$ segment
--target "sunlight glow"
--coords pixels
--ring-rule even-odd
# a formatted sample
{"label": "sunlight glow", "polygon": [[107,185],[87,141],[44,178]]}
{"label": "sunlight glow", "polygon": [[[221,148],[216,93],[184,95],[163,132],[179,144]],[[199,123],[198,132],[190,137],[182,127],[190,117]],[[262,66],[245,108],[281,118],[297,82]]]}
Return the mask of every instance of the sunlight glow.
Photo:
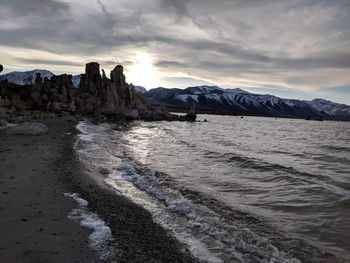
{"label": "sunlight glow", "polygon": [[155,88],[160,86],[160,83],[158,77],[158,73],[156,69],[153,65],[151,57],[148,54],[144,53],[138,53],[135,57],[134,63],[126,73],[127,82],[137,85],[145,87],[147,89]]}

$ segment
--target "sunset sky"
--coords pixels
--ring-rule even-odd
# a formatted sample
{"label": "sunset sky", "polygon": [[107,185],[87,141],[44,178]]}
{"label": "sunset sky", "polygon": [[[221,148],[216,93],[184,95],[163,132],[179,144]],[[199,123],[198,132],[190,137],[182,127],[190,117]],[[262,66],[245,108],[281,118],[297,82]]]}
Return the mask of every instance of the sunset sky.
{"label": "sunset sky", "polygon": [[287,98],[309,99],[320,97],[342,103],[350,104],[350,0],[344,0],[197,0],[86,0],[82,1],[74,0],[0,0],[0,64],[4,65],[4,73],[16,70],[47,69],[57,74],[64,73],[82,73],[86,62],[98,61],[103,69],[110,70],[117,64],[124,64],[127,81],[151,89],[159,86],[184,88],[192,85],[211,84],[227,87],[239,87],[252,92],[267,93]]}

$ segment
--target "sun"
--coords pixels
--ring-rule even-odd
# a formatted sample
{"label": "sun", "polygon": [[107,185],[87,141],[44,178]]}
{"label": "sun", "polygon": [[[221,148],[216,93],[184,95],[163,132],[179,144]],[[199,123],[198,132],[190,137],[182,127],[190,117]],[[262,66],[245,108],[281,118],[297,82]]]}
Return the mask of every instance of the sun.
{"label": "sun", "polygon": [[151,57],[147,54],[145,53],[139,53],[135,56],[134,63],[126,73],[127,81],[135,85],[143,86],[147,89],[149,89],[159,87],[159,83],[158,74],[156,69],[153,65]]}

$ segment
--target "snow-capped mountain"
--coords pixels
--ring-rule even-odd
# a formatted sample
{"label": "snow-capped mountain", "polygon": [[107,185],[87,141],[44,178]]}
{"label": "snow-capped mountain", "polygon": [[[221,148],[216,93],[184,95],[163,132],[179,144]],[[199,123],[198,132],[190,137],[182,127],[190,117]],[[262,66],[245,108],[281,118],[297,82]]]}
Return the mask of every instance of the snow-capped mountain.
{"label": "snow-capped mountain", "polygon": [[51,72],[47,70],[43,70],[35,69],[36,70],[21,72],[11,72],[6,74],[0,75],[0,80],[4,80],[6,79],[9,81],[8,82],[17,84],[21,85],[34,83],[36,76],[37,73],[40,73],[43,79],[44,78],[46,77],[50,79],[54,74]]}
{"label": "snow-capped mountain", "polygon": [[[31,84],[33,84],[35,80],[37,72],[38,73],[40,73],[42,77],[43,78],[47,77],[49,80],[52,76],[56,75],[51,72],[47,70],[43,70],[35,69],[36,70],[22,72],[18,72],[16,71],[7,73],[7,74],[0,75],[0,81],[8,79],[8,82],[20,85]],[[80,83],[80,80],[81,76],[79,75],[74,75],[72,78],[73,85],[78,88]]]}
{"label": "snow-capped mountain", "polygon": [[215,86],[200,86],[196,87],[190,87],[184,90],[178,89],[174,89],[158,88],[147,91],[144,95],[152,102],[157,103],[164,103],[173,108],[188,108],[191,104],[195,103],[199,111],[206,111],[231,113],[252,115],[284,117],[320,119],[320,118],[350,120],[350,106],[345,105],[319,99],[311,101],[306,101],[289,99],[285,99],[270,95],[263,95],[250,93],[241,89],[225,89]]}
{"label": "snow-capped mountain", "polygon": [[134,86],[134,87],[136,91],[137,92],[143,94],[148,91],[143,87],[141,86]]}
{"label": "snow-capped mountain", "polygon": [[348,105],[336,103],[322,99],[315,99],[307,103],[315,109],[320,112],[324,112],[326,114],[330,116],[343,116],[345,117],[350,115],[350,108]]}
{"label": "snow-capped mountain", "polygon": [[77,88],[79,88],[80,83],[81,79],[81,75],[74,75],[72,78],[73,85]]}

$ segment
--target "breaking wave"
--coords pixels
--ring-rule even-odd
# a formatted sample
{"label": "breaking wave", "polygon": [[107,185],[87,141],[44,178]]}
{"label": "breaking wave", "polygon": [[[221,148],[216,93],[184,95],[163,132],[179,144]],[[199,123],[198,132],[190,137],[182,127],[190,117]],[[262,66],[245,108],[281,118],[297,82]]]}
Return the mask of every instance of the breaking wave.
{"label": "breaking wave", "polygon": [[[229,262],[233,261],[246,262],[300,262],[308,258],[307,251],[295,253],[295,248],[285,245],[291,238],[283,237],[283,233],[276,234],[279,231],[274,231],[275,225],[267,223],[253,215],[244,215],[238,211],[232,213],[240,214],[238,218],[226,217],[216,208],[221,206],[229,210],[233,210],[215,200],[204,202],[205,198],[198,198],[201,194],[189,190],[181,184],[175,181],[168,175],[144,165],[131,155],[122,132],[115,132],[109,124],[95,125],[82,121],[77,127],[81,132],[76,145],[76,149],[81,159],[92,163],[99,168],[106,169],[110,172],[105,179],[106,184],[114,188],[118,194],[128,197],[134,202],[141,205],[152,213],[154,220],[170,231],[179,241],[187,245],[192,254],[204,262]],[[239,157],[230,156],[231,162],[244,162]],[[281,243],[279,249],[275,241],[284,239],[285,244]],[[320,253],[317,249],[311,248],[315,254]],[[267,236],[274,232],[277,236]]]}
{"label": "breaking wave", "polygon": [[78,193],[64,193],[64,195],[73,199],[77,202],[79,208],[73,209],[67,217],[77,222],[82,226],[92,231],[92,232],[89,236],[89,244],[91,248],[97,251],[100,259],[105,262],[116,263],[117,254],[115,250],[113,245],[114,241],[115,241],[110,229],[100,217],[96,214],[89,211],[87,207],[89,202],[79,197]]}

